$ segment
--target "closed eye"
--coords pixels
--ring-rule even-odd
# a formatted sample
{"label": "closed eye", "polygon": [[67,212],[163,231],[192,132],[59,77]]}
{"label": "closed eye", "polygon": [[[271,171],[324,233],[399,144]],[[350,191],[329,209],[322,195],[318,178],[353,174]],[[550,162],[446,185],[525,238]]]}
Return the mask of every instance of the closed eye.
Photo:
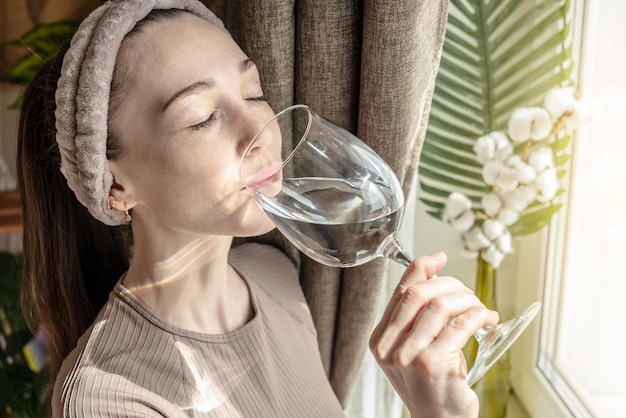
{"label": "closed eye", "polygon": [[267,100],[266,96],[262,95],[261,96],[255,97],[254,97],[248,100],[259,101],[266,102]]}
{"label": "closed eye", "polygon": [[217,112],[213,112],[207,119],[197,124],[190,126],[190,129],[195,131],[210,127],[217,119]]}

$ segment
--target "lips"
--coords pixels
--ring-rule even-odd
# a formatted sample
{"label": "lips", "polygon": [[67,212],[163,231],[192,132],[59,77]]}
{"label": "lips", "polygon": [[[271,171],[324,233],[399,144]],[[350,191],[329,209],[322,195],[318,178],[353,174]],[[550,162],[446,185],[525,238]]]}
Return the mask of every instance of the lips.
{"label": "lips", "polygon": [[275,164],[271,166],[263,169],[252,176],[247,182],[246,189],[257,190],[262,187],[270,184],[278,182],[282,180],[282,164]]}

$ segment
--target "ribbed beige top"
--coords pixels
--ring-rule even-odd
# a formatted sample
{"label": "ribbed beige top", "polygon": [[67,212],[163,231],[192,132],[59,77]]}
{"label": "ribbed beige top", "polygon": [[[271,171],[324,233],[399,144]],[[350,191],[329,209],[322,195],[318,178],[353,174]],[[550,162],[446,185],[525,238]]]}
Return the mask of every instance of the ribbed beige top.
{"label": "ribbed beige top", "polygon": [[153,417],[157,416],[178,417],[343,417],[343,411],[331,388],[323,369],[312,320],[292,264],[279,250],[261,244],[246,244],[231,250],[230,262],[248,282],[256,315],[251,321],[236,331],[218,335],[203,334],[178,328],[161,320],[143,303],[120,284],[115,289],[93,325],[78,342],[77,346],[64,362],[53,392],[53,417]]}

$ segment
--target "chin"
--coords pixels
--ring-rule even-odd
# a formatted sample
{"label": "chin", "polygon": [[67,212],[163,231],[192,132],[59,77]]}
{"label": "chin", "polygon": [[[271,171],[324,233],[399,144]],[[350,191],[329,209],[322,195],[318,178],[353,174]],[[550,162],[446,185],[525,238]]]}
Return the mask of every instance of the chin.
{"label": "chin", "polygon": [[275,229],[276,227],[263,211],[257,207],[257,210],[250,214],[240,235],[237,236],[242,237],[252,237],[262,235],[267,233]]}
{"label": "chin", "polygon": [[261,229],[254,231],[249,231],[238,235],[234,238],[251,238],[261,236],[270,232],[276,228],[272,225],[272,226],[267,228]]}
{"label": "chin", "polygon": [[261,224],[260,222],[259,227],[257,231],[245,236],[250,237],[257,236],[265,234],[270,232],[276,228],[274,224],[266,217],[266,221],[265,222]]}

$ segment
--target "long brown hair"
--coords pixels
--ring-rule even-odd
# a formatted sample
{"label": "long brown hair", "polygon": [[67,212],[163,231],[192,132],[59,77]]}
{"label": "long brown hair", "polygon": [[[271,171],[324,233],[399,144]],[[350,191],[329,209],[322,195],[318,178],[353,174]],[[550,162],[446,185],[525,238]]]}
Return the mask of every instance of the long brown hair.
{"label": "long brown hair", "polygon": [[121,274],[128,268],[129,260],[126,248],[123,228],[111,228],[94,219],[77,200],[60,171],[60,156],[55,137],[55,92],[65,48],[35,75],[25,92],[18,129],[17,169],[24,221],[23,234],[23,252],[24,266],[21,295],[23,308],[30,326],[44,331],[49,364],[50,377],[53,381],[63,360],[95,318]]}

